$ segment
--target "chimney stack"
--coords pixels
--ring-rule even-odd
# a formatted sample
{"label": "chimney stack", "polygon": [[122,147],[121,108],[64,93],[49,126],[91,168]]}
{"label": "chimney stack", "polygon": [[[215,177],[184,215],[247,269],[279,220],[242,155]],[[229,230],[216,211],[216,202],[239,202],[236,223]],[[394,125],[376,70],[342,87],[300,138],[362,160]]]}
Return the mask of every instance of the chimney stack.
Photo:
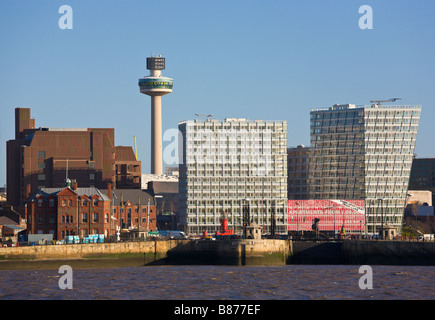
{"label": "chimney stack", "polygon": [[108,194],[108,196],[111,200],[112,198],[112,184],[110,183],[107,184]]}

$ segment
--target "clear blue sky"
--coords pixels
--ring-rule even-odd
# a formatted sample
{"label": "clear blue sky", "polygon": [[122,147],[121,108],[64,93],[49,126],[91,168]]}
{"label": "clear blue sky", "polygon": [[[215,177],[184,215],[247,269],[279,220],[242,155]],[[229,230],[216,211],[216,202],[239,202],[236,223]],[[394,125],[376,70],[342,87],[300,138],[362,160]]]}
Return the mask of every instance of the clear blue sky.
{"label": "clear blue sky", "polygon": [[[301,0],[297,1],[235,0],[210,1],[206,0],[127,1],[29,0],[25,1],[1,0],[0,6],[0,187],[6,183],[6,141],[14,138],[14,107],[30,107],[37,126],[82,128],[91,127],[114,127],[116,145],[135,145],[133,136],[137,136],[138,154],[145,174],[149,172],[150,128],[150,98],[139,93],[137,80],[146,75],[146,56],[161,54],[167,59],[163,75],[174,78],[173,93],[163,97],[163,130],[178,127],[178,122],[195,118],[195,114],[213,114],[215,118],[236,117],[270,120],[288,120],[288,146],[309,145],[309,111],[313,108],[330,106],[335,103],[369,104],[370,99],[402,98],[400,104],[418,104],[423,106],[416,151],[419,157],[435,157],[434,121],[435,117],[435,2],[431,0],[408,1],[398,0]],[[61,30],[58,26],[60,5],[69,4],[73,10],[73,30]],[[370,5],[373,10],[373,30],[361,30],[357,24],[361,16],[357,10],[363,5]]]}

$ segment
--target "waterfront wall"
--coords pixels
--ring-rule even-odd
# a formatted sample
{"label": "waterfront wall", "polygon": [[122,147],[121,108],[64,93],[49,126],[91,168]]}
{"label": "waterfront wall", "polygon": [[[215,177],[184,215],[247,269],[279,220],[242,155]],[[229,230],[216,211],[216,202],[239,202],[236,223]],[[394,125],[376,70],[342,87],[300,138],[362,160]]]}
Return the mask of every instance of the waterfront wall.
{"label": "waterfront wall", "polygon": [[170,240],[166,241],[150,241],[92,244],[79,244],[36,246],[16,247],[0,247],[0,268],[23,267],[29,268],[37,262],[46,262],[55,260],[86,261],[97,261],[101,264],[128,264],[132,266],[159,264],[216,264],[239,265],[265,265],[310,264],[401,265],[435,265],[435,242],[426,242],[349,240],[336,242],[297,241],[279,240],[227,240],[215,241]]}
{"label": "waterfront wall", "polygon": [[392,265],[426,265],[435,266],[435,242],[400,241],[344,241],[342,247],[344,262],[345,264]]}
{"label": "waterfront wall", "polygon": [[168,260],[170,263],[183,264],[205,264],[254,265],[286,265],[288,256],[292,253],[292,242],[288,240],[262,239],[248,239],[244,240],[238,239],[236,240],[202,241],[193,241],[183,244],[179,244],[168,251]]}
{"label": "waterfront wall", "polygon": [[35,260],[56,259],[61,260],[95,258],[106,258],[124,256],[134,256],[143,255],[154,256],[158,259],[165,258],[168,251],[172,248],[178,245],[190,241],[186,240],[170,240],[166,241],[149,241],[131,242],[109,243],[54,245],[31,246],[15,247],[4,247],[0,248],[0,260]]}
{"label": "waterfront wall", "polygon": [[362,240],[347,240],[340,242],[321,242],[309,241],[293,242],[293,250],[292,254],[288,259],[288,264],[335,264],[376,265],[435,265],[435,242],[397,241],[388,241],[376,240],[372,241]]}
{"label": "waterfront wall", "polygon": [[204,240],[184,240],[150,241],[94,244],[78,244],[14,247],[0,248],[0,261],[28,261],[94,259],[105,260],[109,258],[136,259],[136,263],[140,261],[142,265],[151,264],[218,264],[241,265],[285,265],[288,257],[292,253],[291,241],[283,240],[237,240],[208,241]]}

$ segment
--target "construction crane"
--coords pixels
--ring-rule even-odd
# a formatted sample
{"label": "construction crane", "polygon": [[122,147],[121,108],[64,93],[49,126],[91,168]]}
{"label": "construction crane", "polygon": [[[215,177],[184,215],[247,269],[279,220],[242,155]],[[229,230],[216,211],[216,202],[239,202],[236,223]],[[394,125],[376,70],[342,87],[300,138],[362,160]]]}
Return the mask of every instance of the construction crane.
{"label": "construction crane", "polygon": [[401,98],[391,98],[393,99],[385,100],[371,100],[370,103],[374,103],[376,106],[380,106],[382,104],[380,103],[387,102],[394,102],[398,100],[401,100]]}
{"label": "construction crane", "polygon": [[207,117],[208,120],[210,117],[213,117],[213,114],[206,115],[198,114],[194,114],[198,117]]}

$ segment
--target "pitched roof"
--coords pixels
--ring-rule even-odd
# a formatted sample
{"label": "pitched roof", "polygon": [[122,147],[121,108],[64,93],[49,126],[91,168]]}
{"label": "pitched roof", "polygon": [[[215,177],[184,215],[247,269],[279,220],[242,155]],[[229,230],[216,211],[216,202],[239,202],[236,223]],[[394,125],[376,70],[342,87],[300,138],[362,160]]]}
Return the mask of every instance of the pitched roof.
{"label": "pitched roof", "polygon": [[9,218],[4,216],[0,216],[0,225],[17,225],[19,224]]}
{"label": "pitched roof", "polygon": [[[105,193],[101,192],[98,188],[94,187],[80,187],[75,190],[69,189],[81,197],[85,195],[90,198],[91,197],[95,195],[97,195],[99,199],[99,200],[106,201],[110,201],[110,198]],[[51,195],[57,196],[59,192],[63,190],[68,187],[63,187],[61,188],[43,188],[34,193],[31,197],[30,197],[25,201],[32,201],[36,200],[37,196],[41,194],[44,198],[48,198]]]}
{"label": "pitched roof", "polygon": [[[121,197],[124,205],[128,200],[134,205],[138,205],[138,201],[140,198],[140,205],[147,205],[149,200],[149,205],[155,205],[155,199],[153,195],[149,191],[142,189],[112,189],[112,196],[113,202],[115,206],[121,206]],[[109,190],[103,189],[100,191],[106,195],[107,195]]]}

